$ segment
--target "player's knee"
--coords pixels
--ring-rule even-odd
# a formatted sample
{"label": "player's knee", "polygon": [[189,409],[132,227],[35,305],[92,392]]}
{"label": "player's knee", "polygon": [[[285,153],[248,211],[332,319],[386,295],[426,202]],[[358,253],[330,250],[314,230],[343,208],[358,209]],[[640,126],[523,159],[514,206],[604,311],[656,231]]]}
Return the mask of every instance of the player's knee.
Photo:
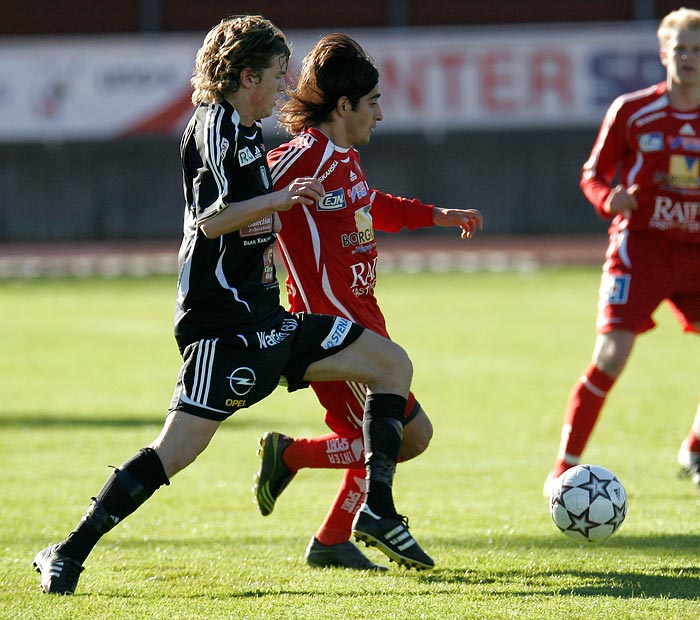
{"label": "player's knee", "polygon": [[627,360],[627,355],[614,347],[611,347],[606,349],[602,349],[595,358],[594,362],[597,368],[609,376],[616,377],[620,375],[624,367]]}
{"label": "player's knee", "polygon": [[410,384],[413,372],[413,365],[406,351],[398,345],[395,345],[395,350],[392,361],[393,367],[392,372],[403,378]]}
{"label": "player's knee", "polygon": [[598,369],[612,377],[618,377],[624,368],[629,357],[635,337],[634,334],[623,332],[601,335],[597,340],[593,358],[593,362]]}
{"label": "player's knee", "polygon": [[196,459],[200,452],[190,446],[185,446],[177,450],[172,450],[161,444],[155,442],[150,445],[159,457],[163,465],[164,470],[169,479],[193,463]]}
{"label": "player's knee", "polygon": [[433,426],[426,414],[422,411],[421,414],[415,418],[404,427],[404,432],[401,446],[399,454],[399,459],[403,461],[409,460],[418,456],[424,452],[428,447],[433,436]]}

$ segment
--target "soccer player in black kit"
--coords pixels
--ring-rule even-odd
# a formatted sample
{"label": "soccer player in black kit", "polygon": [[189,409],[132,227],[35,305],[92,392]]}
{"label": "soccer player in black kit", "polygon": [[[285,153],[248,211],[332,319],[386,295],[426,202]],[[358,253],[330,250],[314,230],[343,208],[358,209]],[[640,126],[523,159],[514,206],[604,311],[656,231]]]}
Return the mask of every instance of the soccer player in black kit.
{"label": "soccer player in black kit", "polygon": [[290,314],[281,307],[273,257],[279,211],[316,203],[325,195],[322,185],[314,178],[299,178],[273,193],[259,119],[270,116],[284,85],[290,50],[283,33],[262,16],[238,16],[223,20],[208,33],[195,59],[192,99],[196,109],[181,142],[185,207],[183,242],[180,249],[175,334],[183,361],[165,423],[159,437],[115,469],[66,540],[37,552],[33,563],[45,593],[73,594],[86,558],[101,537],[140,506],[204,450],[220,424],[232,414],[265,398],[281,383],[290,391],[307,387],[310,381],[351,380],[369,385],[363,425],[368,485],[367,498],[355,527],[365,541],[376,545],[389,557],[409,567],[430,568],[434,563],[409,534],[406,518],[396,512],[391,488],[402,434],[402,421],[412,374],[411,361],[398,345],[343,318],[310,314]]}

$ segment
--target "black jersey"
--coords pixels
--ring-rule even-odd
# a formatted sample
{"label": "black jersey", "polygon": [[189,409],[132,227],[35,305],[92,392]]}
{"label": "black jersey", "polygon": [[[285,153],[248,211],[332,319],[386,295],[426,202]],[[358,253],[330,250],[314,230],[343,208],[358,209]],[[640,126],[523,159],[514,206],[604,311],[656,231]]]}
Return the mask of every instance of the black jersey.
{"label": "black jersey", "polygon": [[201,223],[224,209],[228,203],[238,202],[269,193],[272,186],[263,143],[261,123],[248,127],[240,125],[238,113],[228,102],[216,104],[200,104],[194,113],[182,137],[181,150],[185,202],[184,234],[178,257],[179,268],[178,289],[175,318],[175,334],[180,347],[199,339],[271,328],[281,320],[283,309],[280,305],[279,290],[273,259],[273,250],[276,236],[273,230],[273,216],[268,216],[241,229],[214,239],[207,239],[199,228]]}

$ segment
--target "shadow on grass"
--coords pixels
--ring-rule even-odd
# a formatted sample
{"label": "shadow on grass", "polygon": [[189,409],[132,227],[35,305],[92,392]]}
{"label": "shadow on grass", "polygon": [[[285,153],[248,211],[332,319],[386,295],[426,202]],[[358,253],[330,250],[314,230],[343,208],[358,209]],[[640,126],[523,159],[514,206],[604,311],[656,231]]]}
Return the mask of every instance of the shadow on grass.
{"label": "shadow on grass", "polygon": [[[44,415],[40,414],[10,417],[0,417],[0,428],[55,428],[60,427],[68,429],[77,428],[141,427],[152,426],[162,426],[165,420],[166,412],[159,416],[151,414],[136,414],[132,417],[119,416],[118,414],[97,414],[93,417],[76,416],[69,414],[52,413]],[[233,422],[238,427],[244,427],[260,425],[260,421],[253,416],[246,417],[242,415],[238,417],[235,415],[225,422],[227,426]]]}
{"label": "shadow on grass", "polygon": [[[539,596],[548,597],[562,596],[693,600],[700,598],[700,566],[688,564],[658,565],[645,571],[625,569],[586,570],[581,568],[586,561],[580,558],[575,567],[569,568],[565,554],[561,559],[562,567],[543,570],[529,565],[506,570],[490,569],[486,567],[440,568],[427,572],[401,571],[405,576],[421,584],[431,586],[426,591],[414,591],[411,595],[455,594],[454,585],[487,589],[490,595],[505,597]],[[699,548],[700,535],[658,535],[650,537],[628,537],[620,541],[619,546],[634,552],[649,551],[653,557],[654,551],[680,549],[687,551]],[[220,551],[222,547],[231,546],[244,556],[252,553],[260,544],[260,536],[253,535],[211,540],[151,539],[148,544],[152,546],[180,549],[191,547],[198,549],[211,544],[212,552]],[[230,592],[232,598],[276,596],[282,593],[275,590],[257,589],[253,591]],[[533,541],[538,541],[555,553],[565,551],[566,539],[562,545],[552,544],[544,539],[528,538],[529,543],[522,548],[524,558]],[[388,573],[364,574],[363,578],[379,578],[377,595],[386,591],[386,583],[382,578],[386,576],[397,577],[395,569]],[[120,547],[133,550],[143,548],[143,541],[121,540]],[[279,545],[289,544],[288,537],[280,536]],[[369,582],[363,579],[363,590],[371,589]],[[283,593],[305,595],[307,591],[291,592]],[[509,545],[509,552],[513,552],[518,545]],[[268,536],[267,542],[274,541],[278,537]],[[191,570],[189,563],[186,570]]]}
{"label": "shadow on grass", "polygon": [[[625,536],[619,534],[600,545],[580,543],[556,536],[503,538],[485,546],[482,539],[471,538],[466,544],[478,554],[481,547],[497,554],[499,549],[505,552],[526,555],[534,548],[551,550],[553,560],[562,566],[549,570],[530,570],[522,567],[504,571],[439,569],[419,576],[424,583],[445,584],[490,584],[493,593],[499,593],[505,596],[525,596],[540,592],[546,596],[562,595],[590,597],[607,596],[621,598],[637,598],[700,599],[700,566],[676,564],[665,566],[661,562],[647,571],[613,570],[581,570],[586,561],[581,552],[598,552],[614,555],[629,565],[630,557],[640,554],[650,557],[676,553],[688,554],[700,548],[700,534],[658,534],[647,536]],[[460,550],[465,547],[465,540],[448,542]],[[571,565],[577,568],[568,568],[568,558],[572,559]]]}
{"label": "shadow on grass", "polygon": [[[492,594],[504,596],[569,596],[592,597],[685,599],[691,600],[700,598],[698,586],[700,575],[700,568],[695,566],[669,569],[674,574],[661,574],[625,571],[596,571],[574,570],[540,571],[518,570],[485,572],[438,569],[427,575],[421,575],[421,581],[425,583],[450,585],[461,584],[476,586],[487,585]],[[581,581],[580,585],[572,585],[571,580]]]}
{"label": "shadow on grass", "polygon": [[552,535],[534,536],[518,536],[488,537],[468,536],[455,539],[435,539],[450,547],[461,549],[467,547],[478,553],[480,550],[491,551],[520,551],[524,554],[533,549],[549,549],[554,553],[607,552],[618,554],[643,551],[664,552],[700,550],[700,534],[659,533],[642,536],[638,535],[625,535],[624,530],[601,543],[588,543],[570,539],[554,531]]}
{"label": "shadow on grass", "polygon": [[156,425],[161,426],[166,416],[148,416],[122,417],[100,414],[92,418],[57,414],[47,415],[32,415],[16,417],[6,417],[0,418],[0,427],[13,428],[39,428],[43,427],[52,428],[58,427],[73,428],[85,428],[94,427],[98,428],[111,427],[139,427]]}

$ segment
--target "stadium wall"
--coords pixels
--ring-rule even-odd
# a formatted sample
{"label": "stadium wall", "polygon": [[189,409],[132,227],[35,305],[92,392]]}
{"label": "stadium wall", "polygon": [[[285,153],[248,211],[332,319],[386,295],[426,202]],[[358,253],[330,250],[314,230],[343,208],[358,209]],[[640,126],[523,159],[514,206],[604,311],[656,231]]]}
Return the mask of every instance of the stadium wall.
{"label": "stadium wall", "polygon": [[[590,150],[596,131],[589,129],[499,131],[453,132],[429,139],[423,134],[374,135],[373,143],[360,151],[371,184],[384,191],[449,206],[477,207],[484,215],[489,234],[591,233],[604,230],[605,223],[596,217],[578,187],[581,166]],[[178,139],[161,137],[95,142],[0,144],[0,195],[4,206],[0,211],[0,241],[163,239],[181,235],[182,195]]]}

